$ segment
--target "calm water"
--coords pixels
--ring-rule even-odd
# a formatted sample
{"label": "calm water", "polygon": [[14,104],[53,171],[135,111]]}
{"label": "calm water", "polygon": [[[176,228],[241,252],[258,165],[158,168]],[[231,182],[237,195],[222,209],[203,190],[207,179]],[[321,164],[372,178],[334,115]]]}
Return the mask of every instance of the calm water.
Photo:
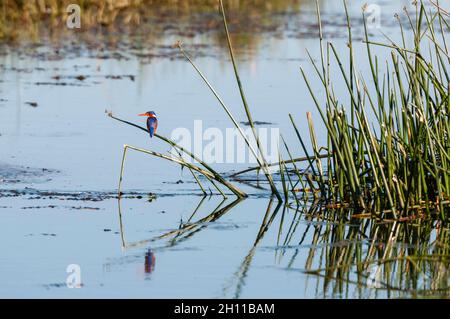
{"label": "calm water", "polygon": [[[143,121],[135,115],[150,110],[156,111],[160,121],[159,133],[169,136],[174,129],[182,127],[193,130],[194,120],[202,120],[204,128],[217,127],[224,130],[231,125],[216,101],[188,63],[179,57],[169,45],[181,38],[196,61],[241,121],[245,118],[223,41],[213,32],[193,37],[173,34],[149,44],[138,52],[133,47],[133,40],[120,39],[116,50],[90,50],[82,46],[64,45],[56,51],[52,45],[25,45],[18,50],[4,45],[0,59],[0,233],[3,249],[0,259],[0,297],[127,297],[150,298],[178,297],[239,298],[267,297],[276,298],[351,298],[448,296],[448,264],[426,266],[425,272],[403,277],[400,265],[394,263],[388,281],[376,286],[367,282],[375,272],[373,266],[361,272],[352,258],[349,266],[331,275],[325,269],[354,250],[356,255],[366,256],[372,248],[371,227],[366,227],[354,236],[350,235],[363,224],[357,221],[314,218],[307,214],[275,207],[265,191],[243,185],[239,185],[252,196],[237,204],[230,199],[223,203],[221,196],[201,197],[188,172],[166,162],[140,154],[130,154],[126,171],[124,189],[130,195],[120,201],[115,198],[123,143],[166,152],[168,147],[106,117],[105,109],[113,111],[115,115],[136,122]],[[238,49],[240,71],[255,120],[273,123],[270,127],[279,128],[289,145],[298,145],[287,114],[292,113],[301,129],[308,134],[305,112],[311,111],[316,122],[319,141],[323,146],[324,136],[320,127],[320,119],[302,81],[299,69],[302,65],[316,88],[320,88],[307,58],[306,49],[318,60],[319,54],[313,2],[306,2],[286,16],[286,26],[275,32],[258,32],[256,44]],[[345,52],[346,42],[345,15],[340,1],[322,1],[322,8],[326,34],[340,52]],[[382,30],[394,38],[398,37],[392,15],[410,5],[410,1],[374,1],[381,6]],[[81,267],[82,289],[68,289],[66,267],[74,263]],[[361,39],[360,9],[365,1],[350,1],[350,10],[355,20],[355,38]],[[227,172],[233,169],[246,168],[249,164],[214,164],[218,171]],[[360,44],[355,46],[356,59],[363,60],[364,47]],[[439,247],[415,247],[425,253]],[[180,231],[163,238],[157,237],[182,227]],[[344,90],[343,83],[339,79],[334,90]],[[358,67],[364,75],[369,66],[363,63]],[[383,256],[383,241],[378,239],[379,253]],[[374,39],[382,39],[379,31],[373,30]],[[298,147],[293,147],[296,156],[304,156]],[[148,193],[156,194],[156,201],[149,197]],[[433,230],[431,239],[440,236]],[[394,252],[401,252],[404,247],[396,247]],[[381,51],[384,57],[389,55],[389,51]]]}

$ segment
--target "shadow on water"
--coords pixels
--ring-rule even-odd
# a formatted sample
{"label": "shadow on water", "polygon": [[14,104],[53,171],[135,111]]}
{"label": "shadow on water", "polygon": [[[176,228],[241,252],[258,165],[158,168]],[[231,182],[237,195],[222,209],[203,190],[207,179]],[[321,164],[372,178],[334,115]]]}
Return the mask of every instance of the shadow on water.
{"label": "shadow on water", "polygon": [[[247,277],[252,270],[252,264],[256,255],[269,252],[274,254],[274,263],[267,265],[289,273],[307,277],[307,286],[314,286],[314,297],[337,298],[411,297],[450,297],[449,278],[450,245],[448,225],[441,221],[435,221],[412,215],[410,219],[402,222],[376,219],[363,215],[352,214],[349,210],[339,209],[328,209],[319,203],[310,203],[298,209],[288,208],[277,202],[270,198],[253,242],[249,243],[250,247],[235,272],[223,284],[222,293],[224,297],[240,298],[245,290]],[[246,200],[236,200],[226,204],[227,200],[223,200],[211,213],[204,217],[194,220],[201,210],[207,197],[202,197],[187,221],[181,221],[177,229],[173,229],[151,238],[134,242],[127,242],[122,217],[121,200],[118,201],[119,222],[123,249],[132,249],[153,245],[158,250],[172,247],[190,239],[233,210],[239,210],[239,204]],[[146,269],[153,269],[155,262],[154,249],[148,249],[144,256]],[[162,246],[156,246],[162,242]]]}

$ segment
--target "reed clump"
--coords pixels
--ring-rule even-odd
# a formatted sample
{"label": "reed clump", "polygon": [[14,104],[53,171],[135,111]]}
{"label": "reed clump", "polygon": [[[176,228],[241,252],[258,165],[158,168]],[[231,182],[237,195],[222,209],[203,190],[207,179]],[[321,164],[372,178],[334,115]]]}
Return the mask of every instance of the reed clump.
{"label": "reed clump", "polygon": [[[415,12],[412,16],[405,8],[404,13],[408,25],[406,27],[398,14],[394,17],[398,20],[401,42],[397,43],[385,35],[387,43],[371,42],[363,6],[364,36],[363,44],[367,53],[364,63],[370,66],[370,74],[362,75],[358,70],[350,19],[345,0],[343,3],[347,19],[348,37],[348,51],[343,58],[332,42],[324,42],[319,2],[316,3],[319,30],[320,62],[316,61],[308,51],[309,56],[325,94],[319,98],[311,84],[310,76],[301,68],[301,73],[327,133],[327,146],[318,146],[312,115],[308,111],[307,118],[312,150],[307,149],[304,136],[300,133],[292,115],[289,116],[305,157],[294,159],[287,144],[283,141],[289,160],[280,159],[278,164],[285,203],[293,199],[298,207],[300,199],[311,200],[309,194],[313,194],[314,199],[322,201],[329,208],[343,207],[364,211],[387,218],[399,219],[414,215],[419,211],[424,211],[427,216],[439,216],[447,220],[449,216],[450,190],[450,80],[449,76],[450,56],[446,39],[449,29],[449,15],[436,4],[429,12],[422,2],[415,2]],[[372,52],[375,45],[390,51],[390,59],[383,62]],[[333,82],[336,74],[341,76],[346,97],[340,96]],[[307,163],[306,169],[300,170],[299,162]]]}
{"label": "reed clump", "polygon": [[[363,12],[367,61],[370,66],[370,74],[362,75],[358,71],[353,49],[352,29],[346,6],[348,26],[348,52],[344,60],[331,41],[325,44],[319,27],[321,63],[317,63],[309,56],[325,93],[323,97],[318,97],[311,85],[309,77],[302,68],[301,73],[327,131],[329,156],[325,159],[328,169],[326,176],[321,173],[322,160],[317,160],[317,150],[310,165],[316,167],[315,179],[317,187],[327,201],[387,214],[397,217],[411,214],[411,209],[423,209],[429,213],[437,213],[448,220],[450,210],[446,206],[450,201],[450,80],[449,75],[450,57],[446,39],[449,29],[448,16],[438,7],[428,12],[422,2],[417,2],[414,16],[404,9],[410,31],[406,32],[402,21],[397,14],[402,43],[397,43],[386,36],[387,43],[375,43],[370,40],[366,20]],[[342,103],[330,79],[331,72],[339,72],[345,84],[348,105]],[[374,46],[381,46],[390,51],[390,60],[383,62],[372,53]],[[317,6],[318,22],[321,26],[319,5]],[[348,70],[343,66],[348,61]],[[331,65],[335,65],[337,69],[332,69]]]}

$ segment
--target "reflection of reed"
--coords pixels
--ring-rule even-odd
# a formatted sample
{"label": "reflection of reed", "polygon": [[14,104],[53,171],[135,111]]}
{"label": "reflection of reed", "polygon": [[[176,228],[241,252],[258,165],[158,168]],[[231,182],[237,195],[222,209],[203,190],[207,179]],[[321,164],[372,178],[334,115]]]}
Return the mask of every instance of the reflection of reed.
{"label": "reflection of reed", "polygon": [[[375,291],[381,291],[390,296],[420,295],[427,294],[448,296],[450,292],[449,285],[450,248],[449,231],[443,222],[439,221],[423,220],[412,223],[402,223],[396,222],[388,223],[370,219],[347,218],[349,212],[341,211],[325,211],[318,213],[321,208],[317,207],[305,213],[305,218],[311,217],[315,224],[309,224],[301,238],[311,237],[311,246],[303,270],[308,274],[318,277],[318,281],[323,278],[320,294],[333,297],[346,296],[350,293],[350,288],[354,285],[359,293],[359,297],[365,297]],[[288,269],[295,270],[293,265],[301,243],[288,263]],[[285,241],[284,247],[291,245],[291,239]]]}
{"label": "reflection of reed", "polygon": [[121,199],[118,200],[118,210],[120,231],[122,242],[122,248],[124,249],[135,248],[148,245],[150,243],[166,239],[169,239],[169,243],[164,246],[171,247],[191,237],[196,233],[204,229],[208,224],[217,220],[227,213],[242,201],[242,199],[236,199],[227,205],[222,207],[227,200],[226,199],[222,200],[216,208],[208,215],[196,221],[192,221],[195,215],[200,209],[206,197],[202,197],[199,203],[190,217],[187,222],[181,222],[178,228],[167,232],[152,238],[129,243],[125,239],[125,230],[123,222],[122,207]]}
{"label": "reflection of reed", "polygon": [[[271,227],[277,227],[276,238],[267,239],[276,246],[275,255],[277,264],[284,265],[286,271],[298,271],[315,280],[317,297],[350,297],[365,298],[379,295],[395,297],[416,296],[449,296],[450,243],[448,226],[443,221],[422,220],[403,222],[350,217],[352,213],[345,209],[337,210],[324,209],[318,202],[309,204],[300,210],[294,210],[284,207],[280,216],[281,203],[274,207],[274,201],[270,200],[253,243],[238,268],[222,290],[225,297],[231,292],[234,298],[239,298],[246,284],[246,279],[259,245]],[[127,249],[145,246],[163,240],[163,247],[171,247],[191,238],[235,208],[243,200],[237,200],[225,205],[228,200],[223,200],[206,216],[193,221],[205,202],[206,197],[202,197],[191,216],[177,228],[152,238],[130,243],[126,242],[121,210],[121,203],[119,199],[119,219],[123,248]],[[296,267],[296,259],[305,257],[303,267]],[[273,226],[277,216],[280,224]],[[306,223],[305,229],[301,232],[301,225]],[[306,256],[300,253],[307,252]]]}
{"label": "reflection of reed", "polygon": [[[349,219],[346,211],[325,211],[318,205],[312,205],[300,211],[296,210],[290,222],[285,221],[285,216],[289,215],[289,211],[283,210],[278,231],[276,256],[279,255],[277,263],[281,263],[288,252],[293,251],[292,255],[286,262],[286,271],[299,271],[316,279],[316,297],[355,297],[362,298],[373,297],[381,293],[394,297],[415,296],[449,296],[450,247],[449,230],[442,222],[424,221],[418,223],[381,223],[373,219]],[[261,226],[254,243],[231,280],[227,284],[223,291],[225,297],[234,286],[233,298],[240,298],[249,269],[257,250],[257,246],[272,223],[279,210],[279,206],[272,211],[270,202]],[[306,247],[310,247],[305,260],[304,268],[295,268],[294,264],[299,252]],[[307,225],[299,240],[294,244],[294,235],[299,234],[297,227],[301,221],[306,221]],[[308,246],[305,241],[306,237],[312,241]],[[287,228],[286,234],[282,236],[283,228]]]}
{"label": "reflection of reed", "polygon": [[[256,251],[257,247],[259,243],[262,239],[271,225],[274,219],[277,215],[283,203],[279,202],[272,212],[273,201],[273,197],[269,202],[268,206],[261,225],[259,229],[255,240],[251,248],[248,253],[244,258],[238,270],[234,273],[233,277],[229,283],[225,286],[222,293],[226,296],[228,292],[231,288],[235,286],[234,298],[239,298],[241,294],[242,290],[245,285],[245,279]],[[284,210],[283,213],[284,216]]]}

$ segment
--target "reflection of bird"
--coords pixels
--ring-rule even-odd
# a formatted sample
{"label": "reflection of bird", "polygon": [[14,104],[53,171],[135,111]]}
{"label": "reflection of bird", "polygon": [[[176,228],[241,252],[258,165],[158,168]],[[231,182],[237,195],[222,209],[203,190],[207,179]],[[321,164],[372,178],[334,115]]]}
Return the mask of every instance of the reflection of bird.
{"label": "reflection of bird", "polygon": [[148,249],[148,250],[145,255],[145,273],[150,273],[154,270],[155,266],[155,261],[156,259],[154,254],[151,249]]}
{"label": "reflection of bird", "polygon": [[151,111],[141,114],[138,115],[140,116],[146,116],[147,118],[147,128],[151,138],[156,134],[157,129],[158,125],[158,121],[155,112]]}

